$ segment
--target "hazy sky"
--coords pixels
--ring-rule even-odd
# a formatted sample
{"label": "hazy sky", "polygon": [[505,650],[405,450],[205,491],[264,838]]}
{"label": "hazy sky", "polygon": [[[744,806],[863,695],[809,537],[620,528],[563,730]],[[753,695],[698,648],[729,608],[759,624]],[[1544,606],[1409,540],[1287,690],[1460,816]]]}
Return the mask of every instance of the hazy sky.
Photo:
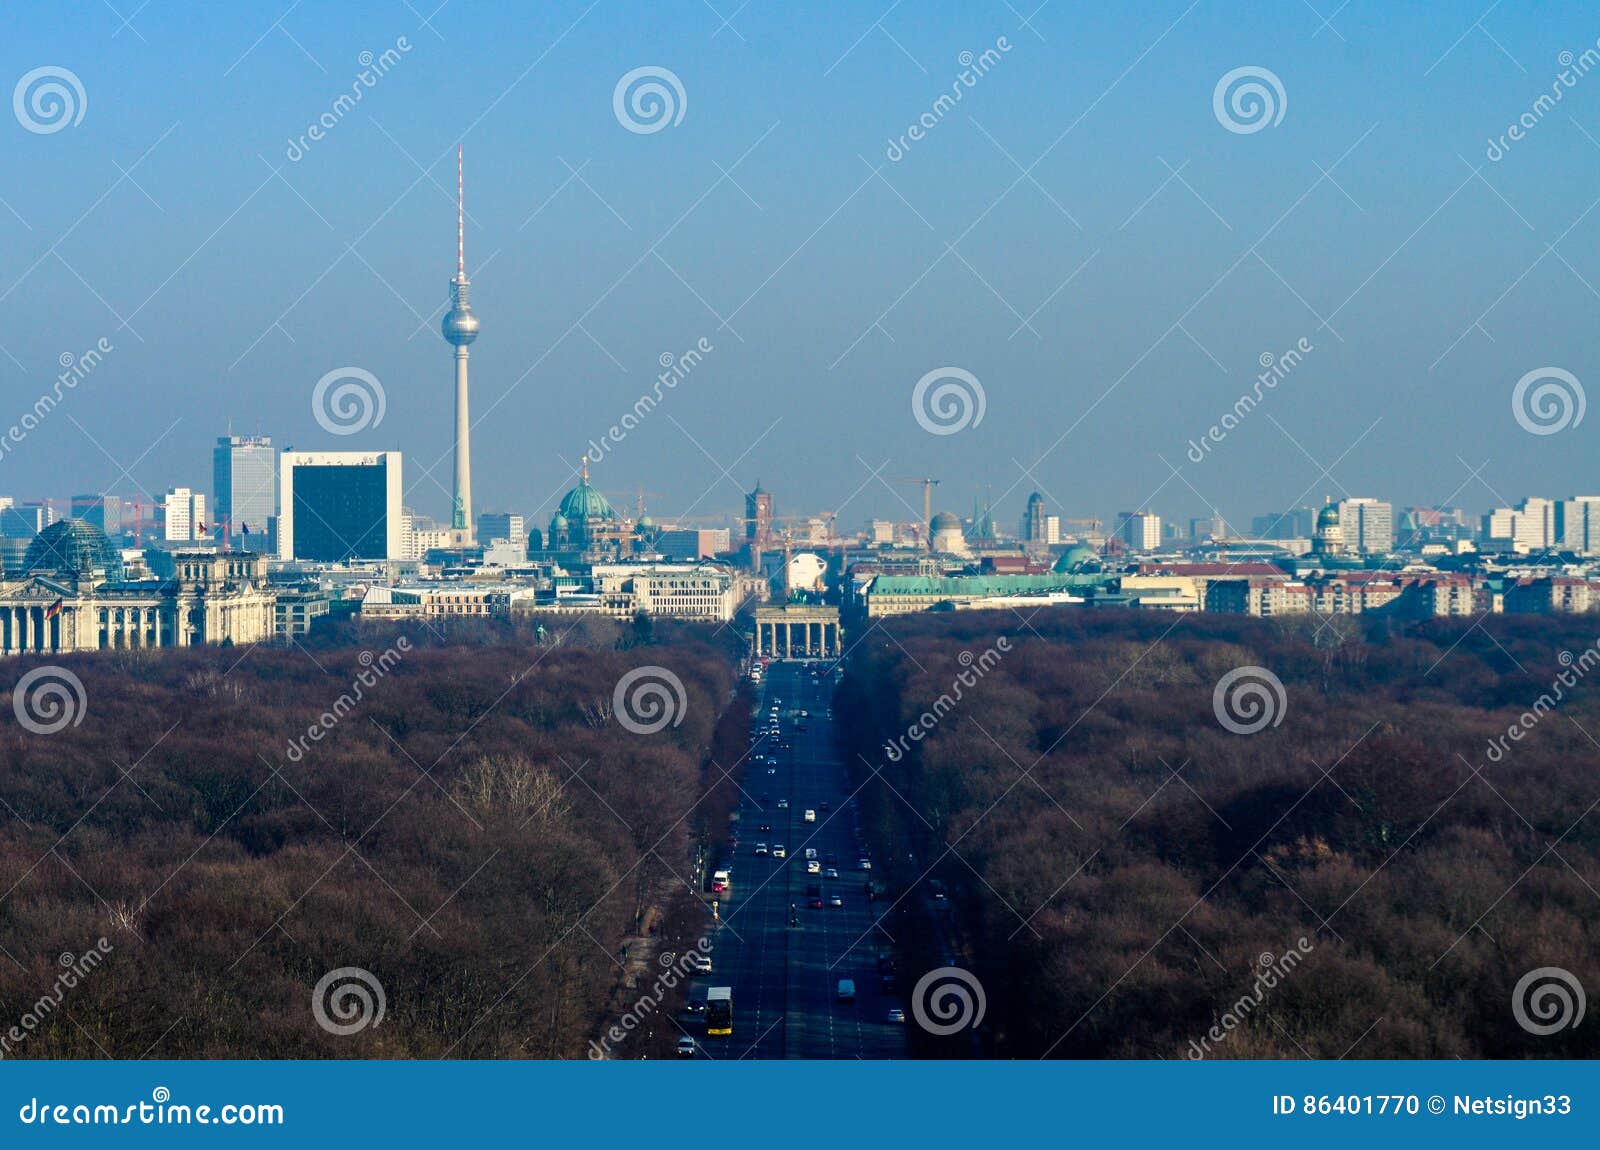
{"label": "hazy sky", "polygon": [[[455,143],[467,147],[468,259],[483,334],[472,350],[476,504],[547,516],[591,438],[605,448],[593,481],[612,493],[646,486],[655,513],[728,510],[759,476],[785,513],[839,510],[844,525],[908,510],[873,474],[940,477],[937,505],[965,513],[984,484],[1009,524],[1034,488],[1066,515],[1106,515],[1141,504],[1175,519],[1216,509],[1234,519],[1342,493],[1484,508],[1506,497],[1600,491],[1592,447],[1600,413],[1547,435],[1528,432],[1512,411],[1518,380],[1548,367],[1600,382],[1600,69],[1594,4],[1397,4],[1391,1],[1074,3],[888,4],[479,2],[387,2],[50,4],[8,0],[0,14],[0,80],[22,108],[0,118],[1,430],[52,388],[60,357],[109,341],[104,363],[0,458],[0,493],[22,498],[210,484],[209,444],[231,424],[303,449],[401,449],[411,505],[446,515],[452,369],[437,323],[453,268]],[[372,372],[385,391],[383,422],[346,437],[324,431],[311,406],[317,380],[345,366]],[[983,419],[952,434],[930,435],[912,413],[917,381],[951,367],[978,381]],[[660,359],[705,339],[714,350],[619,443],[605,432],[652,387]],[[641,66],[669,70],[682,86],[665,124],[613,107],[619,80]],[[1227,436],[1191,451],[1276,355],[1305,340],[1311,351]],[[41,66],[70,70],[84,97],[54,122],[12,87]],[[1265,123],[1214,101],[1219,81],[1239,67],[1271,72]],[[393,66],[366,88],[361,55],[393,49]],[[1532,126],[1489,158],[1490,143],[1525,115]],[[293,145],[327,113],[325,138]]]}

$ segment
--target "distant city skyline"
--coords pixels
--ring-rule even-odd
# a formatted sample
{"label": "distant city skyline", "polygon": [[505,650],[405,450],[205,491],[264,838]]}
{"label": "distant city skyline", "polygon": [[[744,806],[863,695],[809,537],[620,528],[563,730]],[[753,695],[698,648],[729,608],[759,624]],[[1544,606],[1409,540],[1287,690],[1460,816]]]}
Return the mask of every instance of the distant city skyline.
{"label": "distant city skyline", "polygon": [[[264,13],[228,8],[86,12],[82,27],[24,18],[0,49],[0,80],[15,86],[42,66],[70,72],[68,117],[48,123],[21,92],[1,125],[13,162],[0,178],[0,296],[20,322],[0,333],[4,430],[49,396],[45,415],[0,451],[0,493],[21,501],[93,491],[155,499],[172,488],[206,489],[211,447],[232,422],[300,451],[402,452],[407,506],[451,520],[450,388],[437,352],[453,151],[463,140],[474,154],[474,291],[494,317],[494,339],[474,352],[474,507],[544,519],[574,482],[586,444],[609,444],[593,483],[614,493],[647,487],[654,516],[737,512],[760,476],[784,514],[838,512],[842,523],[921,517],[918,493],[881,480],[913,473],[940,477],[934,509],[966,515],[973,491],[994,490],[997,520],[1013,525],[1034,489],[1063,517],[1148,508],[1175,522],[1217,514],[1230,521],[1355,493],[1403,505],[1497,508],[1600,489],[1583,417],[1584,385],[1600,378],[1592,334],[1600,314],[1600,83],[1587,76],[1593,12],[1574,2],[1492,13],[1476,31],[1467,12],[1262,10],[1172,2],[1112,21],[1049,7],[1032,16],[947,3],[877,14],[821,11],[803,25],[754,7],[722,23],[698,2],[622,10],[571,2],[524,8],[458,0],[435,30],[409,11]],[[330,433],[313,411],[316,384],[349,369],[379,380],[383,401],[357,433]],[[609,437],[671,358],[711,349],[623,438]],[[1239,122],[1221,82],[1240,69],[1270,75],[1266,122]],[[968,405],[964,424],[932,427],[912,396],[922,395]],[[656,122],[623,82],[639,75],[667,104]]]}

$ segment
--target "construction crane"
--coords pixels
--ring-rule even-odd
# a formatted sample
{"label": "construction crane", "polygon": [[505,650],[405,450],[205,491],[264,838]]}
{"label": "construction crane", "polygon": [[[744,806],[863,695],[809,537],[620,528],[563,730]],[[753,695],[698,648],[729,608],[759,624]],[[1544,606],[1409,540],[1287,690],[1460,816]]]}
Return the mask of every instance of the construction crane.
{"label": "construction crane", "polygon": [[655,498],[665,498],[668,493],[648,491],[641,484],[636,489],[624,492],[610,491],[603,492],[607,497],[618,499],[626,499],[631,498],[635,500],[636,511],[635,522],[644,517],[644,504],[646,497]]}

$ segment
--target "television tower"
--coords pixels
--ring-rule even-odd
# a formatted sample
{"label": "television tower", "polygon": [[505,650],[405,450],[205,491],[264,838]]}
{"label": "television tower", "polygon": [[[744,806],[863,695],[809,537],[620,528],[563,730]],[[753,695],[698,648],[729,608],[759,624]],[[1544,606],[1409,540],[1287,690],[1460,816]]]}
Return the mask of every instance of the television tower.
{"label": "television tower", "polygon": [[458,546],[470,546],[473,542],[474,530],[471,517],[470,428],[468,393],[468,347],[478,336],[480,322],[472,312],[469,300],[470,282],[466,276],[464,254],[464,172],[462,147],[458,144],[458,266],[456,276],[450,281],[451,307],[442,320],[442,335],[455,349],[455,403],[453,508],[451,521],[453,542]]}

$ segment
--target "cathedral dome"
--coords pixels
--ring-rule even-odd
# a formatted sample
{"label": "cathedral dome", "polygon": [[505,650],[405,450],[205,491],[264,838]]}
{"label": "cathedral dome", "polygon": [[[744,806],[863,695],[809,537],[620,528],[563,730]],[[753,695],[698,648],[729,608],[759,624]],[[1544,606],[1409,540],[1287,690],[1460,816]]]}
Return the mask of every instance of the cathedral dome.
{"label": "cathedral dome", "polygon": [[79,578],[98,571],[113,579],[121,576],[121,556],[101,529],[81,519],[69,519],[53,523],[31,541],[24,556],[22,568],[24,574],[53,573]]}

